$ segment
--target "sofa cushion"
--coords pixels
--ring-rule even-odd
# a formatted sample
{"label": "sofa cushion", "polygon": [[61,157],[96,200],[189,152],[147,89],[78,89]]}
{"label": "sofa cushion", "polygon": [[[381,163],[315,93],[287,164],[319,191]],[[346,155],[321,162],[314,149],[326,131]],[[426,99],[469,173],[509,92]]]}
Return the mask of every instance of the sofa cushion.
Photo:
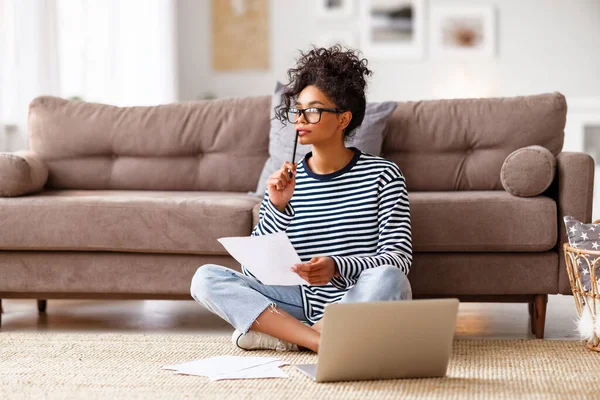
{"label": "sofa cushion", "polygon": [[269,96],[213,100],[143,107],[120,107],[43,96],[35,99],[30,104],[28,124],[29,146],[40,155],[49,167],[48,187],[59,189],[114,189],[248,192],[255,189],[257,181],[268,154]]}
{"label": "sofa cushion", "polygon": [[[557,222],[556,203],[550,198],[541,196],[528,198],[516,197],[504,191],[480,191],[460,192],[409,192],[413,248],[414,252],[533,252],[550,250],[557,244]],[[260,204],[256,204],[253,211],[253,227],[258,223]]]}
{"label": "sofa cushion", "polygon": [[252,210],[257,200],[243,193],[200,192],[108,191],[45,191],[38,194],[17,198],[0,198],[0,221],[10,229],[0,229],[0,249],[11,250],[43,250],[116,251],[162,253],[213,254],[228,254],[216,239],[225,236],[248,236],[252,231]]}
{"label": "sofa cushion", "polygon": [[[45,191],[37,194],[19,198],[0,198],[0,219],[12,228],[0,230],[0,250],[69,250],[90,251],[95,250],[164,253],[209,254],[223,255],[228,253],[215,239],[226,236],[249,236],[256,221],[257,200],[242,193],[195,192],[109,191]],[[503,191],[469,192],[410,192],[413,247],[416,252],[476,252],[545,251],[554,247],[557,239],[557,222],[555,201],[543,196],[526,198],[513,196]]]}
{"label": "sofa cushion", "polygon": [[438,100],[430,100],[414,102],[401,102],[389,119],[382,148],[382,156],[396,162],[406,176],[408,191],[499,190],[503,189],[500,177],[501,166],[510,153],[525,146],[540,145],[548,149],[555,156],[562,150],[567,107],[565,98],[559,92],[540,95],[498,98]]}
{"label": "sofa cushion", "polygon": [[252,226],[254,227],[258,224],[260,217],[260,211],[261,201],[254,206],[252,213],[253,215],[253,219]]}
{"label": "sofa cushion", "polygon": [[552,249],[557,244],[557,214],[555,201],[545,196],[529,197],[516,197],[504,191],[459,191],[457,192],[409,192],[413,243],[414,250],[420,252],[522,252],[545,251]]}
{"label": "sofa cushion", "polygon": [[501,171],[501,179],[502,185],[506,191],[516,196],[530,197],[538,195],[544,192],[553,182],[556,171],[556,157],[547,149],[541,146],[534,145],[525,147],[512,152],[503,163]]}

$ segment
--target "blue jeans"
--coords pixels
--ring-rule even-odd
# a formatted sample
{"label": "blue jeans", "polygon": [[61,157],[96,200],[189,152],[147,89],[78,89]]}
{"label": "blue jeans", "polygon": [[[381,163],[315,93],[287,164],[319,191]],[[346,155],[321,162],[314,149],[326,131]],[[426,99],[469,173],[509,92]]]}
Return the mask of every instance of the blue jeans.
{"label": "blue jeans", "polygon": [[[225,320],[241,332],[246,333],[260,314],[268,308],[274,306],[279,308],[301,321],[307,321],[304,312],[301,290],[299,286],[263,285],[255,279],[223,266],[207,264],[200,267],[195,274],[191,283],[191,294],[194,299],[205,307]],[[408,279],[397,267],[386,265],[363,271],[356,284],[345,293],[340,302],[361,302],[399,300],[412,300],[412,291]]]}

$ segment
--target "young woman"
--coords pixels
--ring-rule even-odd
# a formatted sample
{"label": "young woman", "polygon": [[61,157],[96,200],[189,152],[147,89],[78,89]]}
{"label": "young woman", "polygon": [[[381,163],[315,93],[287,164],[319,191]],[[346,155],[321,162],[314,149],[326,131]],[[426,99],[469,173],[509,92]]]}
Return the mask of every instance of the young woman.
{"label": "young woman", "polygon": [[303,263],[289,267],[311,285],[293,286],[262,285],[242,266],[243,274],[218,265],[204,265],[199,268],[192,280],[191,293],[195,300],[234,326],[233,343],[243,349],[297,350],[300,346],[318,352],[324,309],[327,304],[338,302],[358,302],[412,299],[412,292],[407,277],[412,260],[411,228],[408,196],[404,177],[397,165],[387,160],[344,145],[344,140],[363,122],[366,106],[365,92],[366,77],[372,73],[367,67],[367,60],[360,58],[352,51],[336,46],[328,49],[316,48],[301,54],[297,66],[288,71],[289,82],[282,96],[282,105],[275,110],[277,118],[294,124],[301,144],[312,144],[312,150],[297,165],[287,162],[267,179],[267,192],[261,205],[259,222],[252,232],[253,236],[285,231]]}

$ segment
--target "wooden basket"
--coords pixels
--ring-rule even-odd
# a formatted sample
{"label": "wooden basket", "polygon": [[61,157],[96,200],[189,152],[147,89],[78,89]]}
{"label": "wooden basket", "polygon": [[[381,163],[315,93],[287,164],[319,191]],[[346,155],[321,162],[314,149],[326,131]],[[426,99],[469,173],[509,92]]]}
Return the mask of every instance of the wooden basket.
{"label": "wooden basket", "polygon": [[[588,270],[591,277],[596,277],[600,278],[600,250],[584,250],[571,247],[567,242],[563,246],[568,275],[578,314],[581,318],[583,312],[586,306],[595,323],[597,318],[600,318],[600,297],[598,285],[592,278],[589,290],[585,290],[578,266],[580,262]],[[586,343],[587,347],[592,350],[600,352],[600,343],[594,344],[590,343]],[[600,220],[593,222],[595,223],[600,222]],[[595,271],[599,271],[598,276]]]}

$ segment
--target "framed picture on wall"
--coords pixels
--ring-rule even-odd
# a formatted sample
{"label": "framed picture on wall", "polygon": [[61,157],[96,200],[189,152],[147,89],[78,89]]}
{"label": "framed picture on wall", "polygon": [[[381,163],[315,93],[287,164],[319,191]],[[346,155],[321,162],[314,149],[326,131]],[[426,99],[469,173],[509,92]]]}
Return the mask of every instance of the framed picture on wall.
{"label": "framed picture on wall", "polygon": [[211,6],[212,18],[212,67],[214,71],[225,72],[252,70],[268,70],[270,65],[269,0],[248,0],[240,2],[212,0]]}
{"label": "framed picture on wall", "polygon": [[327,18],[335,18],[348,17],[352,16],[353,12],[353,0],[315,0],[316,6],[316,13],[318,17]]}
{"label": "framed picture on wall", "polygon": [[424,54],[425,8],[424,0],[361,0],[360,17],[360,24],[361,48],[366,57],[404,59],[421,59]]}
{"label": "framed picture on wall", "polygon": [[493,57],[495,53],[495,22],[493,6],[481,5],[457,5],[446,4],[437,6],[432,6],[430,10],[430,49],[432,57],[456,57],[461,58],[484,57]]}

